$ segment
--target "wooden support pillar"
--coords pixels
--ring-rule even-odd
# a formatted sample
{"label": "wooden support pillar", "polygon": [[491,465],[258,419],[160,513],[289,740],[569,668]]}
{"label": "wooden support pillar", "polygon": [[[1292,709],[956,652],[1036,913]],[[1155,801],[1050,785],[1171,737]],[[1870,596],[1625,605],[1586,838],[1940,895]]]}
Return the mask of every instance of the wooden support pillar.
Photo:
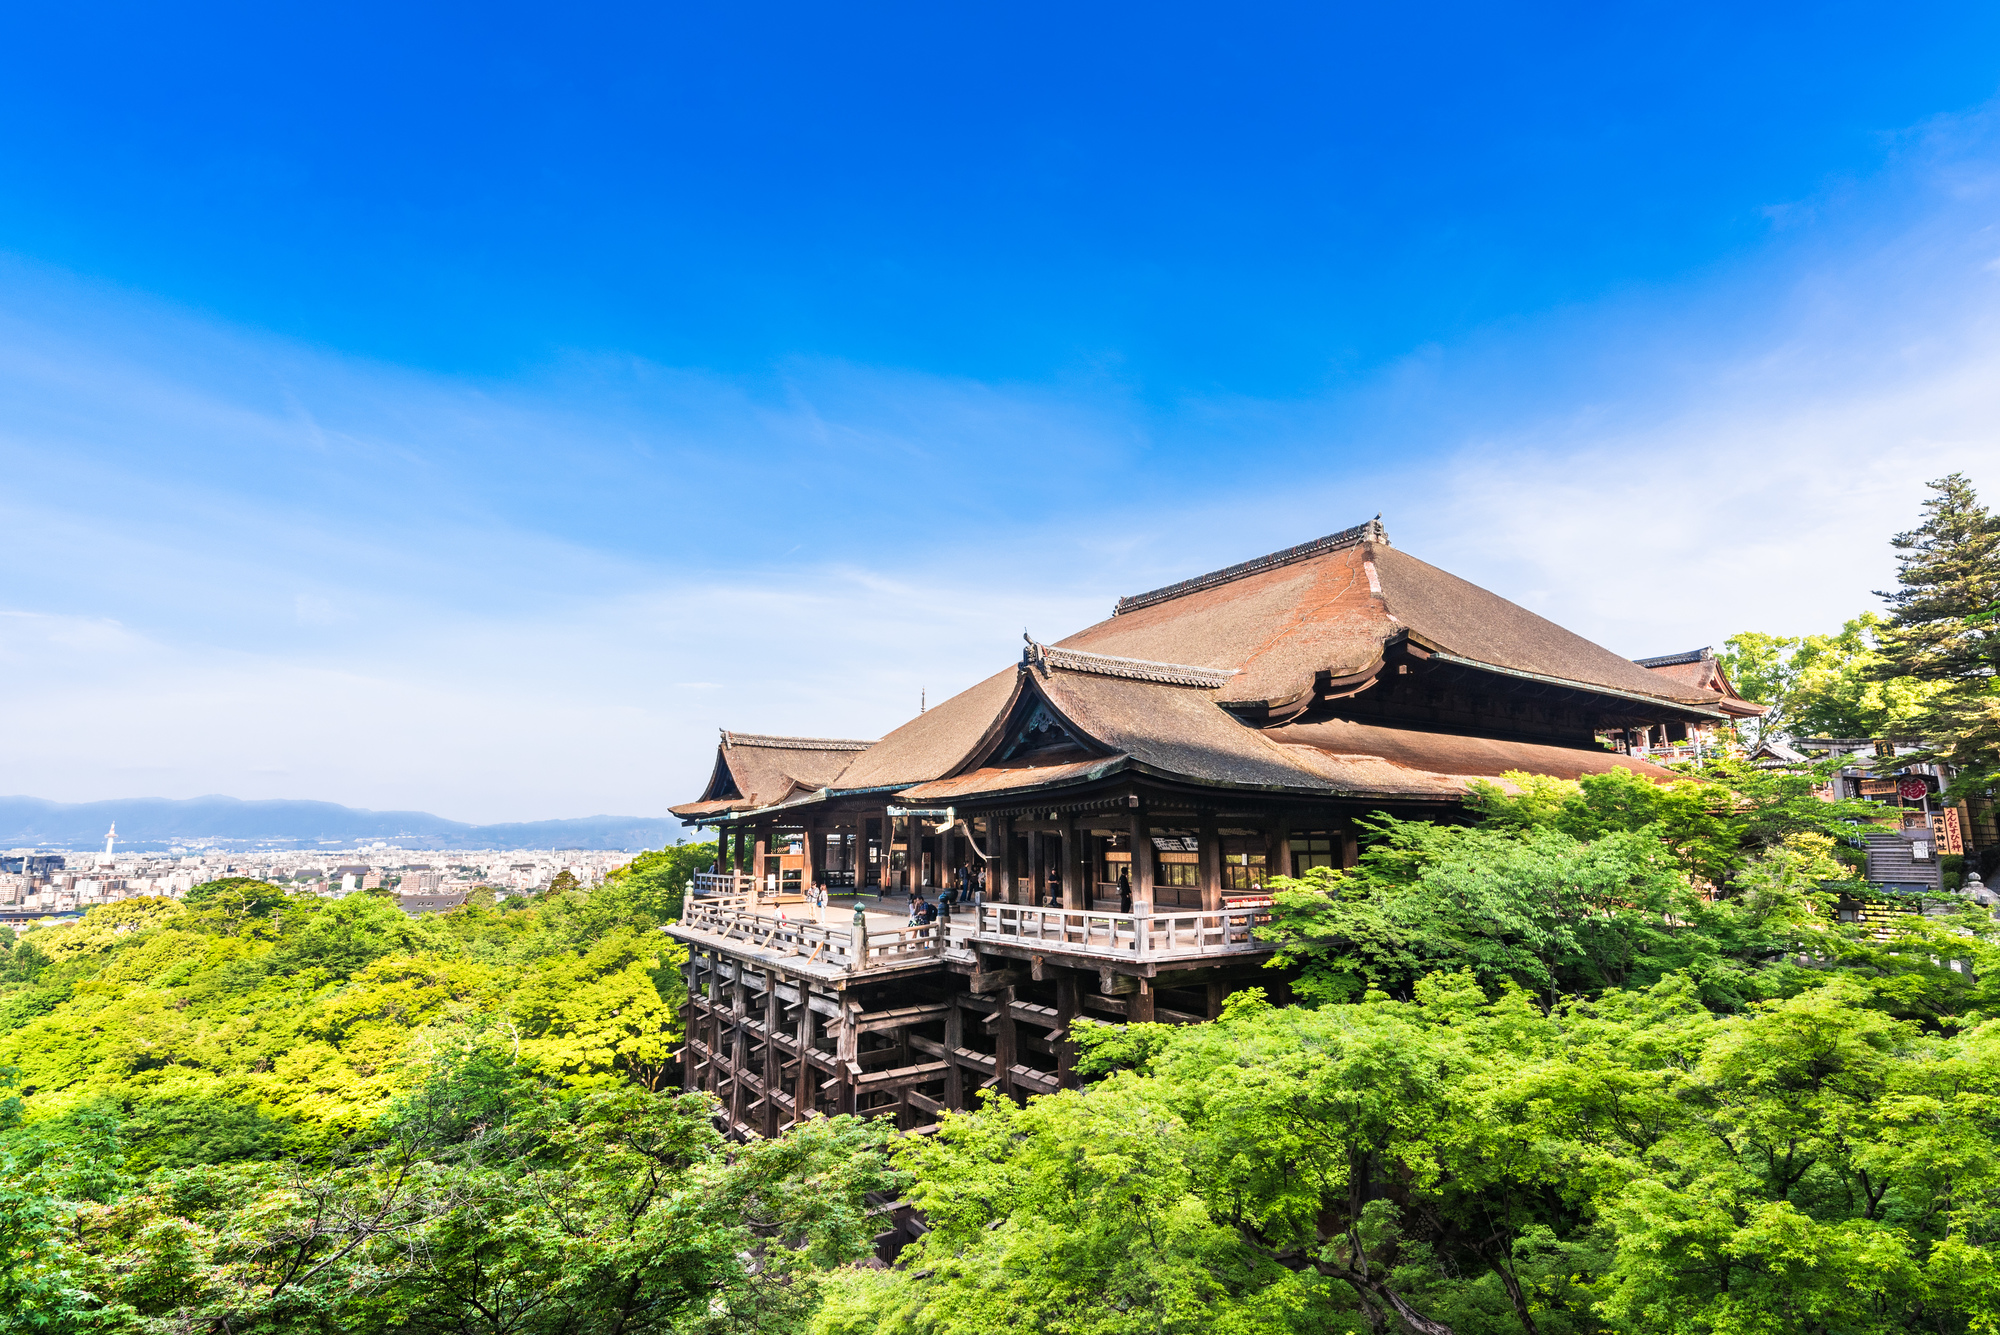
{"label": "wooden support pillar", "polygon": [[1211,981],[1206,986],[1206,998],[1205,1015],[1207,1019],[1214,1020],[1220,1016],[1223,1002],[1232,990],[1230,984]]}
{"label": "wooden support pillar", "polygon": [[1028,832],[1028,880],[1030,889],[1026,902],[1038,905],[1042,900],[1046,884],[1044,862],[1045,842],[1039,829]]}
{"label": "wooden support pillar", "polygon": [[840,1013],[835,1034],[835,1059],[838,1070],[837,1109],[840,1113],[855,1114],[857,1099],[852,1068],[859,1061],[859,1034],[856,1028],[858,1005],[843,994],[840,999]]}
{"label": "wooden support pillar", "polygon": [[802,841],[803,861],[801,876],[801,892],[815,884],[815,872],[819,865],[820,851],[816,846],[821,838],[819,818],[809,816],[803,823]]}
{"label": "wooden support pillar", "polygon": [[1290,816],[1281,814],[1274,824],[1272,835],[1272,849],[1266,863],[1271,876],[1288,876],[1293,875],[1290,842]]}
{"label": "wooden support pillar", "polygon": [[1016,996],[1016,989],[1010,985],[1000,992],[996,1028],[996,1072],[999,1093],[1010,1098],[1017,1097],[1011,1069],[1018,1061],[1018,1035],[1012,1009]]}
{"label": "wooden support pillar", "polygon": [[967,1107],[964,1072],[956,1060],[956,1053],[965,1046],[965,1009],[954,1003],[945,1018],[943,1046],[945,1050],[945,1058],[950,1064],[945,1076],[945,1100],[947,1107],[955,1111],[964,1111]]}
{"label": "wooden support pillar", "polygon": [[1222,907],[1222,856],[1217,822],[1212,814],[1202,814],[1199,825],[1201,900],[1204,911],[1219,911]]}
{"label": "wooden support pillar", "polygon": [[755,829],[755,838],[752,873],[755,878],[756,889],[761,890],[766,889],[766,862],[769,852],[772,830],[771,822],[767,820],[757,822]]}
{"label": "wooden support pillar", "polygon": [[1141,976],[1138,980],[1138,991],[1130,997],[1128,1005],[1128,1018],[1134,1023],[1151,1023],[1155,1021],[1155,1012],[1156,1000],[1154,979]]}
{"label": "wooden support pillar", "polygon": [[783,1052],[777,1040],[782,1021],[782,1007],[778,992],[778,975],[766,970],[763,975],[765,986],[763,1017],[765,1039],[762,1077],[765,1091],[764,1102],[763,1133],[768,1140],[778,1136],[781,1110],[777,1098],[783,1083]]}
{"label": "wooden support pillar", "polygon": [[748,1037],[743,1022],[747,1015],[747,986],[740,963],[736,968],[730,1010],[731,1018],[730,1062],[729,1066],[730,1088],[728,1104],[732,1131],[743,1123],[744,1107],[743,1093],[744,1087],[740,1077],[748,1064]]}
{"label": "wooden support pillar", "polygon": [[1088,838],[1079,819],[1073,815],[1063,823],[1064,850],[1062,862],[1062,902],[1067,909],[1087,909],[1089,905],[1089,880],[1084,861],[1084,851]]}
{"label": "wooden support pillar", "polygon": [[802,977],[798,983],[800,1001],[796,1035],[799,1053],[799,1064],[795,1079],[794,1094],[796,1120],[803,1122],[808,1114],[816,1109],[818,1072],[810,1057],[815,1050],[815,1014],[811,1008],[809,986]]}
{"label": "wooden support pillar", "polygon": [[[892,1031],[891,1035],[895,1056],[892,1064],[897,1068],[906,1068],[912,1064],[911,1049],[909,1042],[909,1026],[905,1024]],[[913,1110],[909,1098],[910,1086],[901,1086],[895,1092],[896,1102],[894,1116],[898,1130],[908,1130],[919,1123],[912,1120]]]}
{"label": "wooden support pillar", "polygon": [[705,1088],[712,1093],[719,1092],[720,1068],[723,1039],[723,1026],[720,1016],[722,1001],[720,954],[710,951],[707,955],[707,975],[708,1021],[705,1034],[710,1055]]}
{"label": "wooden support pillar", "polygon": [[894,870],[895,818],[889,815],[885,806],[882,817],[882,830],[880,894],[885,898],[898,886]]}
{"label": "wooden support pillar", "polygon": [[1012,849],[1012,819],[1008,817],[992,817],[989,823],[992,831],[989,835],[991,846],[988,851],[996,854],[989,877],[988,901],[999,903],[1014,903],[1014,883]]}
{"label": "wooden support pillar", "polygon": [[1150,817],[1142,807],[1133,810],[1130,817],[1132,856],[1131,876],[1133,895],[1133,910],[1135,914],[1147,914],[1152,912],[1154,859],[1150,833]]}
{"label": "wooden support pillar", "polygon": [[1069,1026],[1081,1010],[1078,975],[1072,969],[1062,969],[1056,977],[1057,1024],[1064,1032],[1055,1045],[1058,1078],[1064,1088],[1077,1088],[1080,1083],[1075,1075],[1075,1045],[1069,1034]]}
{"label": "wooden support pillar", "polygon": [[1352,869],[1358,865],[1358,830],[1351,818],[1341,818],[1337,835],[1340,842],[1340,866],[1344,869]]}

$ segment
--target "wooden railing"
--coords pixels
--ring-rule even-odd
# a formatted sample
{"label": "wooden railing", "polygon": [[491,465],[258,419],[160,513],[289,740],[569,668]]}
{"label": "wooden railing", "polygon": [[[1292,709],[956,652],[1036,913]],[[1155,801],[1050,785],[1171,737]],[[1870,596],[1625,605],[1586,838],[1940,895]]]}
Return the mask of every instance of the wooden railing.
{"label": "wooden railing", "polygon": [[692,895],[701,897],[747,895],[753,887],[755,878],[740,872],[719,873],[713,872],[697,872],[692,875],[690,887]]}
{"label": "wooden railing", "polygon": [[841,926],[755,910],[748,895],[718,895],[689,900],[680,926],[811,962],[822,962],[852,972],[939,954],[945,947],[945,933],[935,924],[887,928]]}
{"label": "wooden railing", "polygon": [[972,938],[1002,940],[1014,944],[1040,944],[1064,952],[1139,960],[1214,955],[1269,949],[1255,939],[1252,928],[1262,910],[1253,908],[1214,911],[1180,910],[1135,914],[1000,904],[981,905]]}

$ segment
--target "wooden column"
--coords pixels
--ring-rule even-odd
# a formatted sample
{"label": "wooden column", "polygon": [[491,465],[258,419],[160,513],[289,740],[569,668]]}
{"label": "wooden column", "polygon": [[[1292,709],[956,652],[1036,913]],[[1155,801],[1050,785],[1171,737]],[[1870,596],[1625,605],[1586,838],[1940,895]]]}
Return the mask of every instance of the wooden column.
{"label": "wooden column", "polygon": [[1133,892],[1133,910],[1135,914],[1151,913],[1153,900],[1153,870],[1154,860],[1150,832],[1150,817],[1142,807],[1133,811],[1130,816],[1132,855],[1131,877]]}
{"label": "wooden column", "polygon": [[681,1083],[684,1088],[691,1089],[699,1088],[697,1070],[698,1058],[693,1044],[700,1039],[697,1018],[699,1014],[698,989],[700,951],[690,950],[683,971],[685,1001],[682,1010],[683,1050]]}
{"label": "wooden column", "polygon": [[1212,814],[1203,814],[1199,821],[1200,867],[1202,906],[1205,911],[1219,911],[1222,906],[1222,882],[1220,838],[1217,823]]}
{"label": "wooden column", "polygon": [[967,1107],[964,1072],[958,1063],[956,1053],[964,1046],[965,1010],[955,1003],[945,1016],[943,1041],[945,1060],[949,1063],[945,1078],[945,1101],[950,1110],[961,1111]]}
{"label": "wooden column", "polygon": [[879,888],[882,897],[886,898],[890,892],[896,888],[895,876],[893,870],[893,850],[896,842],[895,833],[895,818],[889,816],[885,806],[882,817],[881,878]]}
{"label": "wooden column", "polygon": [[1011,1009],[1016,995],[1016,989],[1010,986],[1000,990],[996,1024],[996,1064],[997,1088],[1002,1095],[1010,1098],[1017,1097],[1010,1069],[1019,1062],[1016,1025]]}
{"label": "wooden column", "polygon": [[794,1116],[796,1121],[803,1121],[809,1113],[816,1109],[817,1071],[810,1057],[815,1049],[816,1017],[811,1007],[809,986],[803,977],[798,980],[800,1002],[796,1033],[799,1066],[795,1076],[794,1091]]}
{"label": "wooden column", "polygon": [[[913,1121],[914,1110],[909,1098],[910,1086],[902,1086],[894,1091],[896,1102],[893,1116],[898,1130],[908,1130],[919,1123]],[[895,1054],[893,1065],[897,1068],[907,1068],[911,1063],[911,1049],[908,1041],[909,1027],[904,1024],[889,1035]]]}
{"label": "wooden column", "polygon": [[712,1093],[718,1092],[719,1087],[723,1037],[720,957],[719,953],[711,952],[707,955],[708,980],[707,993],[709,1002],[706,1038],[709,1049],[708,1079],[705,1088]]}
{"label": "wooden column", "polygon": [[772,830],[771,822],[767,820],[756,823],[752,871],[757,889],[761,890],[766,888],[766,864]]}
{"label": "wooden column", "polygon": [[835,1033],[835,1058],[838,1072],[836,1077],[840,1083],[836,1091],[838,1112],[848,1114],[855,1114],[857,1098],[851,1066],[858,1061],[859,1037],[856,1027],[857,1004],[842,994],[840,998],[840,1015]]}
{"label": "wooden column", "polygon": [[732,1131],[743,1123],[743,1086],[740,1076],[748,1062],[747,1035],[742,1022],[747,1014],[747,986],[744,980],[742,968],[738,963],[731,998],[730,1089],[728,1102]]}
{"label": "wooden column", "polygon": [[1064,850],[1062,868],[1063,905],[1070,909],[1089,909],[1089,877],[1084,860],[1088,837],[1083,831],[1083,822],[1073,815],[1063,825]]}
{"label": "wooden column", "polygon": [[1269,875],[1292,876],[1290,841],[1291,824],[1289,815],[1281,815],[1276,821],[1273,828],[1273,851],[1266,861]]}
{"label": "wooden column", "polygon": [[1013,903],[1014,885],[1012,850],[1012,819],[1008,817],[992,817],[989,822],[991,830],[989,838],[993,846],[989,851],[998,852],[989,876],[988,902]]}
{"label": "wooden column", "polygon": [[1337,834],[1340,841],[1340,866],[1345,869],[1351,869],[1358,865],[1358,829],[1350,818],[1341,818]]}
{"label": "wooden column", "polygon": [[804,819],[802,845],[804,855],[801,878],[801,888],[802,892],[814,884],[815,869],[819,866],[820,855],[816,845],[822,837],[819,818],[814,816]]}
{"label": "wooden column", "polygon": [[1075,1075],[1075,1045],[1069,1034],[1069,1026],[1081,1009],[1077,974],[1073,970],[1062,969],[1056,979],[1057,1023],[1064,1033],[1055,1045],[1058,1078],[1064,1088],[1077,1088],[1080,1084]]}
{"label": "wooden column", "polygon": [[1128,1020],[1137,1023],[1155,1023],[1156,1013],[1156,998],[1153,979],[1141,976],[1138,980],[1138,991],[1131,995],[1128,1004]]}
{"label": "wooden column", "polygon": [[1028,880],[1030,888],[1026,903],[1040,903],[1045,886],[1044,843],[1041,833],[1039,829],[1028,832]]}
{"label": "wooden column", "polygon": [[765,987],[763,1024],[765,1037],[762,1077],[765,1092],[764,1099],[763,1133],[767,1139],[775,1138],[779,1131],[781,1109],[776,1097],[783,1086],[783,1055],[777,1039],[782,1022],[782,1007],[778,992],[778,976],[766,970],[763,975]]}

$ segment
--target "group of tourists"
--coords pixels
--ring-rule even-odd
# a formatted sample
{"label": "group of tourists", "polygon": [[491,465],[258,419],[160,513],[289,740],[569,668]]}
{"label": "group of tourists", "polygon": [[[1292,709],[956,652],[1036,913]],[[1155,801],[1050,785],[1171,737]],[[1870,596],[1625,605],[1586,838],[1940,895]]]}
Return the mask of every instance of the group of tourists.
{"label": "group of tourists", "polygon": [[959,885],[944,888],[938,892],[934,899],[927,899],[921,887],[912,888],[910,901],[909,924],[914,925],[929,925],[941,923],[948,928],[955,907],[965,905],[976,908],[980,895],[978,889]]}

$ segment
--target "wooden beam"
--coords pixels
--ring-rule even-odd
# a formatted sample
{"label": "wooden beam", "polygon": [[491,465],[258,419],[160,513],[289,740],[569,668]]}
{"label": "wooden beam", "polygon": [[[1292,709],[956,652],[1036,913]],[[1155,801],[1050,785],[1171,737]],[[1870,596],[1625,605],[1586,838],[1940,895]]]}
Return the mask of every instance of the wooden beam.
{"label": "wooden beam", "polygon": [[855,1082],[857,1092],[880,1092],[905,1089],[911,1086],[944,1080],[949,1064],[941,1060],[910,1066],[900,1067],[864,1075]]}
{"label": "wooden beam", "polygon": [[1060,1024],[1058,1009],[1033,1003],[1012,1001],[1007,1009],[1014,1018],[1045,1028],[1056,1026]]}
{"label": "wooden beam", "polygon": [[951,1001],[903,1007],[891,1010],[860,1013],[855,1019],[856,1032],[862,1033],[901,1028],[913,1024],[943,1019],[956,1008]]}
{"label": "wooden beam", "polygon": [[1060,1091],[1061,1085],[1056,1077],[1024,1065],[1016,1064],[1008,1068],[1007,1075],[1013,1086],[1035,1093],[1044,1094],[1053,1094]]}
{"label": "wooden beam", "polygon": [[986,994],[1006,991],[1027,978],[1022,970],[1004,969],[974,972],[970,978],[970,990],[976,994]]}

